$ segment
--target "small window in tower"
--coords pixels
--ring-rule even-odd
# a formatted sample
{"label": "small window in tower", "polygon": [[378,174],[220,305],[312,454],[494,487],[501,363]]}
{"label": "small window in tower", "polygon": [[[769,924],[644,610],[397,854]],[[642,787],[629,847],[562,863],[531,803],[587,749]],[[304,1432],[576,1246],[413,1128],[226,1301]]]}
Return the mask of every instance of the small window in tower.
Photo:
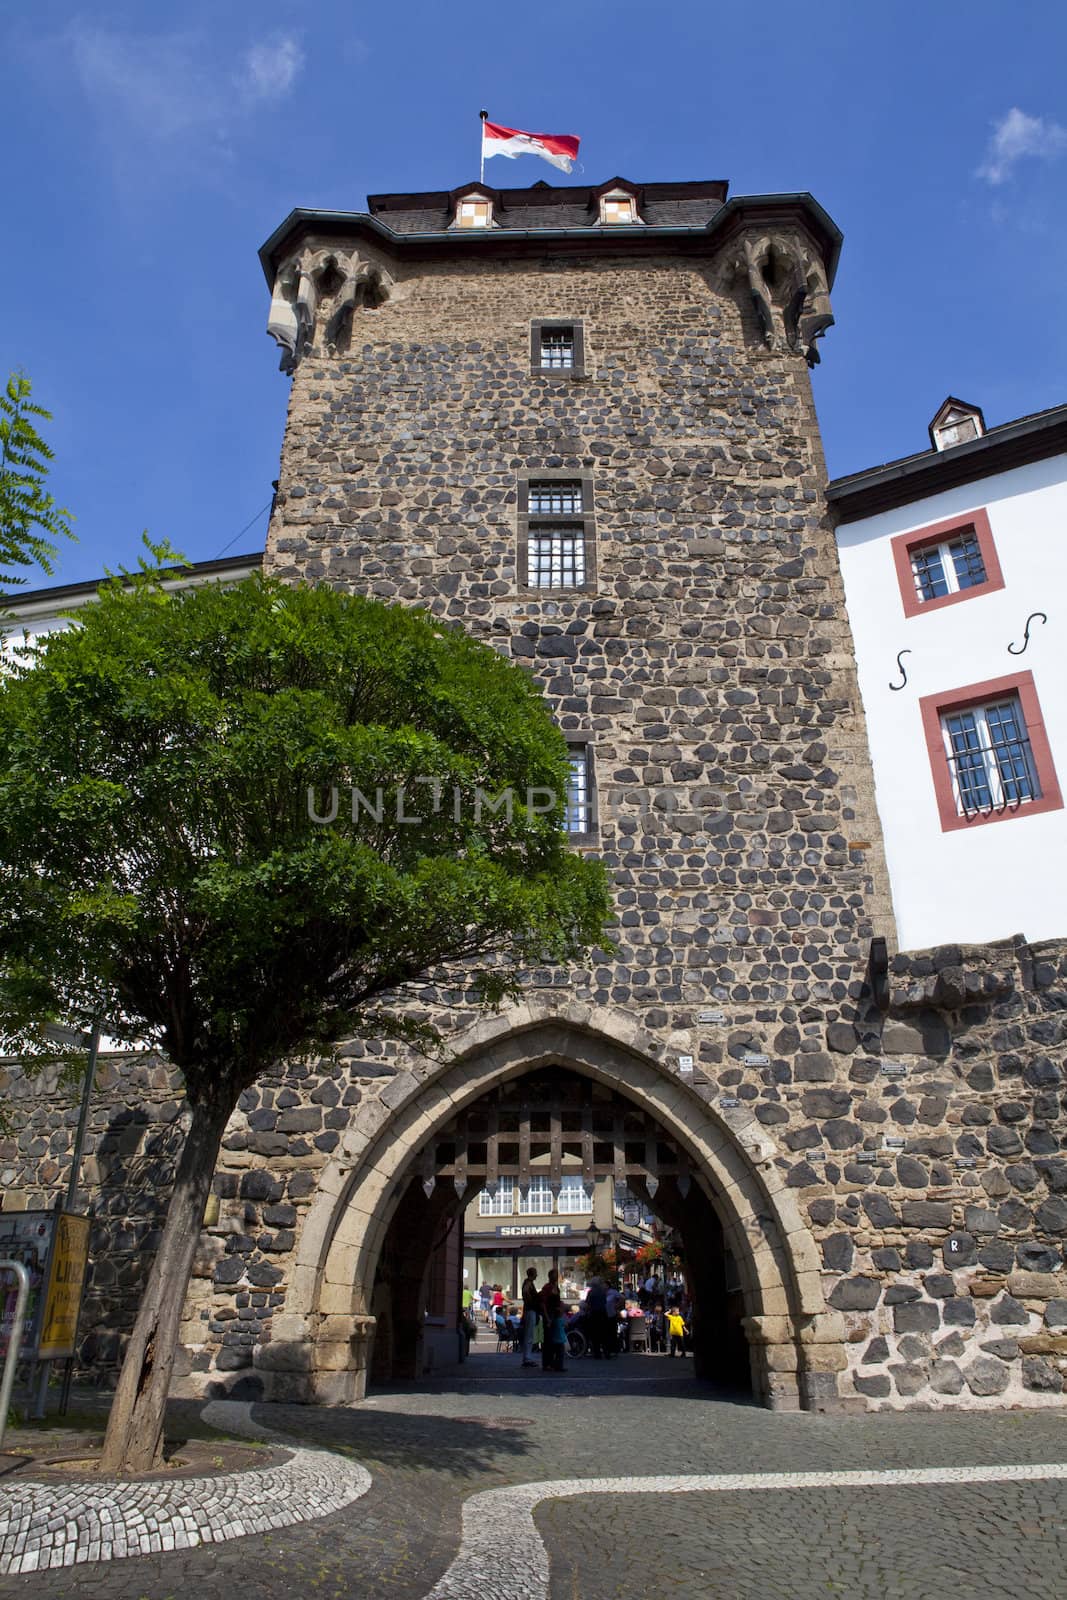
{"label": "small window in tower", "polygon": [[531,325],[531,369],[534,374],[566,379],[584,377],[584,336],[581,322],[558,319],[534,321]]}
{"label": "small window in tower", "polygon": [[528,510],[531,515],[581,515],[583,511],[583,484],[579,481],[531,481],[528,490]]}
{"label": "small window in tower", "polygon": [[529,577],[531,587],[539,589],[572,589],[585,587],[585,534],[581,524],[571,527],[531,524],[529,529],[528,548]]}
{"label": "small window in tower", "polygon": [[548,370],[571,370],[574,364],[574,329],[566,327],[544,328],[541,338],[541,367]]}
{"label": "small window in tower", "polygon": [[624,225],[633,223],[637,220],[634,200],[631,196],[620,194],[603,195],[600,204],[600,219],[602,224],[613,225]]}
{"label": "small window in tower", "polygon": [[459,200],[456,212],[456,226],[463,228],[489,228],[492,220],[491,201],[480,199]]}
{"label": "small window in tower", "polygon": [[578,473],[572,477],[561,471],[550,476],[518,480],[518,529],[517,576],[519,585],[538,591],[591,589],[595,582],[595,526],[593,514],[592,476]]}
{"label": "small window in tower", "polygon": [[594,773],[592,747],[587,744],[571,746],[569,756],[569,774],[564,823],[565,831],[571,836],[586,836],[592,834],[596,827]]}

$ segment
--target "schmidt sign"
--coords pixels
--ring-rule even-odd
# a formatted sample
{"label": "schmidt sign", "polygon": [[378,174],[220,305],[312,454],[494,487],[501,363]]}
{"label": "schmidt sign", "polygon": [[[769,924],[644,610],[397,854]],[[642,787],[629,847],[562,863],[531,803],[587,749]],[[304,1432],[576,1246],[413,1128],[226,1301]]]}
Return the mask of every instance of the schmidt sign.
{"label": "schmidt sign", "polygon": [[572,1231],[570,1224],[553,1224],[540,1226],[504,1225],[498,1226],[495,1231],[498,1237],[523,1237],[536,1236],[540,1237],[569,1235]]}

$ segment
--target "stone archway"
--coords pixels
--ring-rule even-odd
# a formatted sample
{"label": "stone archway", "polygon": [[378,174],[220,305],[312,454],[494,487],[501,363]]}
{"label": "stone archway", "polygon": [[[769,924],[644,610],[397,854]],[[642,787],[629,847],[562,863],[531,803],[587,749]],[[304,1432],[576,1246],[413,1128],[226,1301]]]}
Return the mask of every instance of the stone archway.
{"label": "stone archway", "polygon": [[300,1237],[284,1308],[275,1318],[271,1340],[255,1354],[268,1398],[343,1405],[362,1398],[375,1326],[372,1303],[376,1266],[390,1224],[424,1146],[448,1120],[497,1085],[553,1062],[608,1085],[649,1110],[682,1149],[714,1208],[741,1275],[755,1392],[770,1408],[823,1409],[837,1401],[836,1373],[845,1366],[842,1320],[824,1302],[817,1248],[773,1161],[774,1147],[747,1113],[725,1115],[706,1101],[697,1089],[656,1060],[663,1047],[624,1017],[573,1005],[563,1015],[537,1014],[527,1005],[514,1008],[456,1038],[448,1061],[400,1075],[349,1134],[323,1175]]}

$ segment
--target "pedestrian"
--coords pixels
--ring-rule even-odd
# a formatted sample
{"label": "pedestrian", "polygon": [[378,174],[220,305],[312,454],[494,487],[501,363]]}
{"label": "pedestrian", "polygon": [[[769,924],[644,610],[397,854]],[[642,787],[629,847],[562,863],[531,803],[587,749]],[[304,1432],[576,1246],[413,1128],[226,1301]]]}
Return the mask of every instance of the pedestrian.
{"label": "pedestrian", "polygon": [[558,1284],[558,1270],[551,1269],[547,1281],[540,1295],[540,1308],[544,1326],[544,1334],[542,1346],[542,1367],[544,1371],[564,1372],[563,1359],[566,1336],[561,1293]]}
{"label": "pedestrian", "polygon": [[667,1328],[666,1319],[662,1302],[658,1302],[650,1314],[648,1325],[649,1331],[650,1349],[651,1353],[665,1353],[667,1346]]}
{"label": "pedestrian", "polygon": [[672,1359],[676,1353],[685,1356],[685,1338],[688,1331],[685,1320],[679,1308],[675,1306],[669,1309],[666,1315],[670,1345],[668,1354]]}
{"label": "pedestrian", "polygon": [[617,1287],[612,1286],[607,1289],[605,1306],[607,1325],[605,1347],[609,1357],[618,1356],[620,1343],[620,1334],[619,1320],[625,1304],[623,1295]]}
{"label": "pedestrian", "polygon": [[541,1314],[538,1289],[536,1284],[537,1268],[530,1266],[527,1271],[522,1287],[522,1367],[534,1367],[533,1352],[538,1323]]}
{"label": "pedestrian", "polygon": [[599,1360],[605,1358],[608,1325],[607,1306],[607,1291],[602,1279],[594,1276],[589,1282],[585,1303],[585,1318],[588,1334],[590,1355]]}

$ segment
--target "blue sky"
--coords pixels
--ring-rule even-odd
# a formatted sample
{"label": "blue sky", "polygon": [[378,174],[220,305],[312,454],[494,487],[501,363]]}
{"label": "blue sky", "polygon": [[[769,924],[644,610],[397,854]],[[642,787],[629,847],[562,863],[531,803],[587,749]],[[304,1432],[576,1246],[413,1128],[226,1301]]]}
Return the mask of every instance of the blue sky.
{"label": "blue sky", "polygon": [[[926,446],[925,423],[948,391],[982,404],[991,424],[1067,400],[1067,79],[1067,9],[1051,0],[971,0],[965,7],[835,0],[748,6],[615,0],[546,0],[519,9],[469,0],[407,0],[403,7],[305,0],[185,0],[185,4],[0,0],[0,97],[6,112],[0,368],[23,367],[53,414],[54,493],[76,513],[79,543],[64,550],[56,581],[75,581],[136,558],[143,527],[198,560],[262,547],[265,510],[278,461],[288,388],[265,330],[268,299],[255,250],[294,205],[361,210],[368,192],[452,187],[477,175],[479,107],[510,126],[582,135],[583,181],[723,178],[735,194],[810,189],[845,231],[845,246],[815,390],[831,474],[846,473]],[[561,176],[534,158],[489,163],[488,181],[520,185]]]}

